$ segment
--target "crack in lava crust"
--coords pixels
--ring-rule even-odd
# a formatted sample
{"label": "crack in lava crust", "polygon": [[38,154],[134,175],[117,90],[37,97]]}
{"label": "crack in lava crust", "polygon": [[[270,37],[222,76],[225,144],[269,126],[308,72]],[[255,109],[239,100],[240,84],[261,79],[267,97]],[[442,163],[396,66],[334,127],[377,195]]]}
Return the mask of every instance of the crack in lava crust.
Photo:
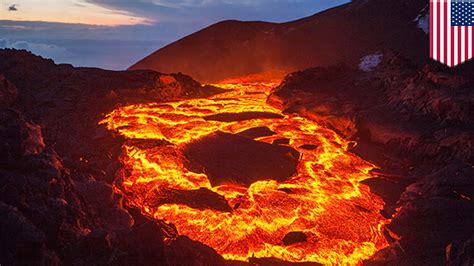
{"label": "crack in lava crust", "polygon": [[[167,144],[146,148],[128,144],[124,145],[123,163],[127,174],[120,187],[130,205],[138,207],[148,216],[170,222],[176,226],[178,232],[213,248],[226,259],[245,260],[251,257],[272,257],[286,261],[299,262],[309,261],[327,264],[358,264],[371,257],[379,250],[388,246],[382,232],[387,221],[380,214],[384,202],[359,181],[370,178],[373,165],[347,151],[349,142],[339,137],[336,133],[302,117],[291,115],[270,119],[260,118],[230,122],[208,121],[203,117],[225,113],[262,112],[282,115],[280,110],[267,105],[266,99],[274,83],[261,84],[222,84],[217,85],[231,90],[225,93],[205,99],[184,100],[162,104],[151,103],[117,108],[102,121],[109,128],[130,139],[167,140]],[[282,138],[290,139],[289,145],[300,152],[301,156],[297,168],[297,173],[281,184],[271,179],[255,182],[249,188],[235,184],[228,184],[212,187],[206,175],[192,172],[185,168],[186,160],[181,150],[188,144],[216,131],[235,133],[261,126],[266,126],[277,134],[258,138],[258,141],[269,143]],[[230,207],[239,204],[231,213],[211,209],[197,209],[181,204],[156,204],[165,198],[169,189],[195,190],[205,188],[224,197]],[[307,241],[285,246],[282,240],[289,232],[304,232]],[[297,148],[305,144],[318,147],[312,150]]]}

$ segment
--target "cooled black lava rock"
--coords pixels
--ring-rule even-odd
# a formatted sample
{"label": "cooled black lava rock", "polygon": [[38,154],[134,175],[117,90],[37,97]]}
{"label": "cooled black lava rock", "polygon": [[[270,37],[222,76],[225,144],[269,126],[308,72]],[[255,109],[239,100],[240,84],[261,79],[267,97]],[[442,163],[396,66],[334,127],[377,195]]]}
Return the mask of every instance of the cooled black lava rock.
{"label": "cooled black lava rock", "polygon": [[91,175],[102,180],[112,181],[116,172],[114,167],[108,167],[117,157],[121,151],[121,138],[114,138],[113,133],[97,123],[118,105],[124,105],[148,102],[162,102],[178,99],[204,97],[224,91],[223,89],[204,85],[183,74],[164,74],[152,71],[112,71],[94,68],[75,68],[70,65],[62,64],[58,65],[51,60],[45,59],[23,50],[5,49],[0,49],[0,74],[7,78],[8,82],[0,77],[0,108],[4,107],[2,101],[20,111],[27,117],[41,126],[45,143],[54,144],[54,148],[62,158],[65,166],[75,172]]}
{"label": "cooled black lava rock", "polygon": [[469,239],[464,241],[456,241],[450,244],[446,248],[446,265],[450,266],[463,265],[474,265],[474,236]]}
{"label": "cooled black lava rock", "polygon": [[186,190],[166,189],[162,188],[162,189],[157,190],[155,195],[154,193],[150,200],[151,201],[147,201],[147,205],[153,206],[157,206],[165,204],[183,204],[196,209],[211,209],[224,212],[232,212],[232,208],[228,204],[226,199],[222,196],[212,191],[205,188],[201,188],[197,190]]}
{"label": "cooled black lava rock", "polygon": [[256,119],[275,119],[282,118],[284,117],[278,114],[266,112],[244,112],[242,113],[221,113],[204,117],[205,120],[212,121],[230,122],[237,121],[242,121]]}
{"label": "cooled black lava rock", "polygon": [[256,138],[268,136],[271,136],[277,133],[271,130],[267,127],[254,127],[256,128],[251,128],[238,133],[236,134],[238,135],[254,139]]}
{"label": "cooled black lava rock", "polygon": [[277,139],[272,142],[273,144],[282,145],[288,145],[290,141],[289,139]]}
{"label": "cooled black lava rock", "polygon": [[287,234],[286,234],[282,241],[284,244],[285,245],[291,245],[296,243],[305,242],[307,241],[307,237],[305,233],[303,232],[291,232]]}
{"label": "cooled black lava rock", "polygon": [[292,148],[260,142],[236,135],[219,132],[208,136],[185,147],[184,152],[185,156],[195,165],[199,165],[203,168],[194,167],[196,171],[203,172],[207,174],[213,186],[220,185],[226,183],[237,183],[243,185],[248,186],[257,181],[262,180],[273,179],[279,181],[284,181],[295,173],[299,157],[299,153]]}
{"label": "cooled black lava rock", "polygon": [[298,147],[305,150],[314,150],[319,146],[315,145],[309,144],[305,144]]}
{"label": "cooled black lava rock", "polygon": [[10,82],[1,74],[0,75],[0,108],[8,106],[16,100],[18,92],[16,87]]}
{"label": "cooled black lava rock", "polygon": [[228,265],[226,261],[213,249],[197,241],[192,240],[186,236],[180,236],[165,250],[167,254],[166,261],[165,265]]}
{"label": "cooled black lava rock", "polygon": [[46,237],[42,231],[40,230],[33,224],[17,209],[0,201],[0,240],[2,244],[0,246],[0,261],[6,265],[32,265],[37,264],[52,265],[56,265],[59,260],[45,245]]}
{"label": "cooled black lava rock", "polygon": [[20,112],[9,109],[0,109],[0,148],[1,146],[0,155],[1,163],[10,164],[9,160],[13,160],[22,156],[32,155],[36,155],[41,153],[45,147],[42,135],[41,128],[33,122],[27,120]]}
{"label": "cooled black lava rock", "polygon": [[288,262],[273,258],[251,258],[249,259],[250,265],[269,266],[321,266],[322,264],[314,262]]}

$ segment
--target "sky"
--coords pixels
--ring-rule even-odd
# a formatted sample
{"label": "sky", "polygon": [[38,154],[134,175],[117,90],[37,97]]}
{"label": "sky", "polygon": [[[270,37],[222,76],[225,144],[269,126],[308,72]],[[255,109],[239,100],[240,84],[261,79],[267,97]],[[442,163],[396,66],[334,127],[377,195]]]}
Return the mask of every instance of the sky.
{"label": "sky", "polygon": [[285,22],[312,15],[323,10],[348,2],[350,0],[0,0],[0,48],[26,49],[47,58],[51,58],[58,63],[68,63],[78,66],[97,67],[116,70],[123,70],[154,51],[196,31],[220,21],[230,19],[253,21]]}

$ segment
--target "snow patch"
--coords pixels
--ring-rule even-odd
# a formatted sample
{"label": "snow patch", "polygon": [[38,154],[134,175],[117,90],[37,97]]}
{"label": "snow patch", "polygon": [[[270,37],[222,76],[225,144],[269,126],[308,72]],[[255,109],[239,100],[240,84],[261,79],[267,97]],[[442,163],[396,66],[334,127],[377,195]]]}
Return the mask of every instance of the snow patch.
{"label": "snow patch", "polygon": [[428,6],[427,6],[421,10],[419,14],[414,20],[414,22],[417,22],[417,27],[424,31],[426,33],[424,34],[429,34],[430,26],[430,19],[428,10]]}
{"label": "snow patch", "polygon": [[[22,41],[15,41],[5,38],[0,38],[0,48],[7,48],[22,49],[30,51],[35,54],[41,56],[45,58],[63,58],[68,55],[68,51],[63,47],[58,46],[51,44],[39,43],[26,41],[20,40]],[[61,61],[63,60],[58,60]]]}
{"label": "snow patch", "polygon": [[382,59],[383,55],[381,52],[378,52],[373,54],[367,55],[365,56],[360,59],[359,69],[363,71],[368,72],[372,71],[378,66]]}

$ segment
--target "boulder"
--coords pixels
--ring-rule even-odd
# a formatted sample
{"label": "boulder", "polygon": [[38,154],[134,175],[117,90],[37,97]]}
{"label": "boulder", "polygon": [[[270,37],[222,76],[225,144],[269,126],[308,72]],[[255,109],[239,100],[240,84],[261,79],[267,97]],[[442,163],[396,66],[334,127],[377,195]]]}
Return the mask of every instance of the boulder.
{"label": "boulder", "polygon": [[2,148],[0,152],[0,156],[3,160],[1,161],[5,163],[16,158],[29,155],[37,155],[41,153],[45,147],[43,138],[40,126],[25,118],[20,112],[10,109],[0,109],[0,144]]}

